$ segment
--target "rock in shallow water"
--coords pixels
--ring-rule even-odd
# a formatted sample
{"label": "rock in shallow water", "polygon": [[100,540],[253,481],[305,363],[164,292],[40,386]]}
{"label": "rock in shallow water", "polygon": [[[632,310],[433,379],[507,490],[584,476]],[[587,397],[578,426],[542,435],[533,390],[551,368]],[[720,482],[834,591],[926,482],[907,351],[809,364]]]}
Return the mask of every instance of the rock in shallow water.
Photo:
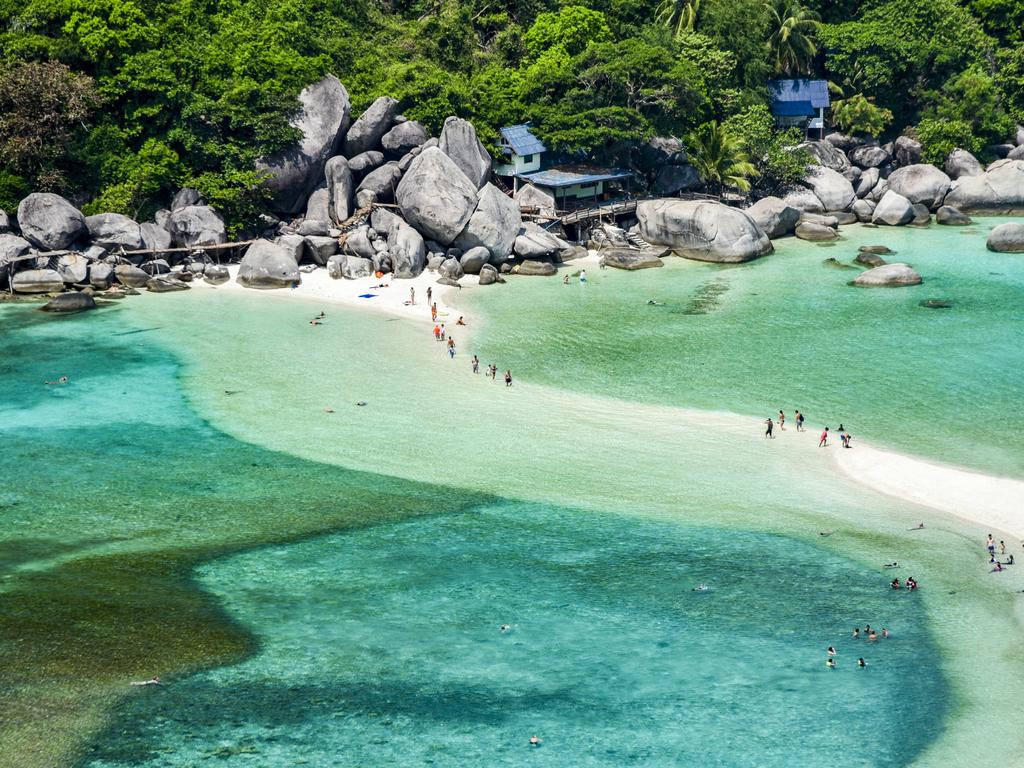
{"label": "rock in shallow water", "polygon": [[92,296],[85,293],[77,292],[61,293],[39,308],[43,311],[57,313],[73,313],[96,308],[96,304]]}
{"label": "rock in shallow water", "polygon": [[772,252],[773,247],[768,237],[745,212],[714,202],[659,199],[638,202],[637,209],[641,236],[650,244],[667,246],[680,255],[695,260],[723,263],[733,263],[747,261]]}
{"label": "rock in shallow water", "polygon": [[863,273],[853,280],[853,284],[858,286],[871,287],[891,287],[915,285],[923,283],[920,274],[908,265],[903,263],[893,263],[871,269]]}
{"label": "rock in shallow water", "polygon": [[1008,222],[995,227],[989,235],[986,241],[987,250],[1003,253],[1024,253],[1024,224],[1016,222]]}
{"label": "rock in shallow water", "polygon": [[616,249],[612,248],[601,252],[601,262],[604,266],[631,271],[642,269],[664,267],[662,259],[654,251],[640,251],[625,249]]}

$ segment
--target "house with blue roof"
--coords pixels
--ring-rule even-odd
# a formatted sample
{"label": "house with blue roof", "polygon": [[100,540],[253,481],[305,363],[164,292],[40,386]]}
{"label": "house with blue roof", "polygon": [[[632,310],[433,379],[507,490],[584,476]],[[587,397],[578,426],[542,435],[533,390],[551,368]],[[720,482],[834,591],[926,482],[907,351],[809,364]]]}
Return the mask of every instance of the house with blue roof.
{"label": "house with blue roof", "polygon": [[831,106],[827,82],[823,80],[799,79],[772,80],[768,83],[771,111],[779,127],[800,127],[807,131],[818,130],[820,137],[824,136],[824,126],[825,110]]}
{"label": "house with blue roof", "polygon": [[530,123],[501,127],[500,152],[506,159],[506,163],[495,163],[494,172],[500,176],[515,177],[520,174],[539,171],[541,167],[541,157],[547,150],[544,144],[530,130]]}

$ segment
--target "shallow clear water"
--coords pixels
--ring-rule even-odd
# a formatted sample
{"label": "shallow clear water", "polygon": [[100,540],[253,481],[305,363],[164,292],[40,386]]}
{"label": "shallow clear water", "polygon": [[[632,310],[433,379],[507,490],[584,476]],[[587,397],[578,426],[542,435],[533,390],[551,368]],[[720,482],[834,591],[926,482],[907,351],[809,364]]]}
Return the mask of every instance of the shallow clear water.
{"label": "shallow clear water", "polygon": [[[163,690],[145,691],[126,712],[134,738],[102,746],[88,766],[184,766],[214,755],[227,765],[291,765],[298,756],[312,766],[395,765],[481,766],[533,764],[555,766],[681,765],[784,766],[800,760],[817,765],[905,765],[940,731],[947,690],[939,678],[923,672],[918,659],[935,655],[917,594],[885,592],[875,573],[786,538],[646,522],[556,508],[504,503],[457,514],[375,527],[344,536],[260,550],[200,569],[201,579],[241,620],[260,629],[260,653],[243,664],[202,674]],[[899,626],[889,641],[850,640],[850,625]],[[830,672],[824,663],[829,644],[838,647],[838,668]],[[539,751],[528,747],[531,734],[544,740]],[[869,668],[856,668],[858,655],[868,658]]]}
{"label": "shallow clear water", "polygon": [[[1020,371],[1024,369],[1024,262],[1019,254],[996,254],[984,249],[988,230],[1007,219],[980,219],[971,228],[844,228],[842,241],[824,246],[791,238],[775,241],[776,254],[742,265],[715,265],[671,259],[665,268],[630,273],[591,269],[589,285],[563,285],[557,280],[532,280],[528,310],[521,297],[523,277],[510,286],[465,297],[490,318],[481,341],[482,359],[498,361],[521,376],[556,386],[625,398],[767,416],[801,409],[813,428],[843,423],[853,434],[912,453],[1003,474],[1024,477],[1024,413],[1020,408]],[[897,252],[886,260],[912,263],[925,278],[922,286],[893,289],[862,289],[846,286],[860,271],[824,265],[830,257],[850,267],[859,245],[882,244]],[[952,309],[926,309],[919,304],[930,297],[953,301]],[[647,306],[652,298],[664,306]]]}

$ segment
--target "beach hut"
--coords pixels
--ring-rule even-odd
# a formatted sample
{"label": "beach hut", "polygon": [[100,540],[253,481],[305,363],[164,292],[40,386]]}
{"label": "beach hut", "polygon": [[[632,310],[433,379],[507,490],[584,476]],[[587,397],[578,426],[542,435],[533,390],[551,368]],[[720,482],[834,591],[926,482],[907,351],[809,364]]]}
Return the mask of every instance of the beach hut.
{"label": "beach hut", "polygon": [[500,151],[504,158],[504,162],[495,161],[494,166],[494,172],[499,176],[503,176],[515,179],[518,175],[539,171],[542,166],[542,155],[547,152],[545,145],[531,132],[529,123],[525,123],[501,128]]}
{"label": "beach hut", "polygon": [[772,80],[768,83],[771,108],[776,124],[780,127],[801,127],[807,132],[817,130],[820,138],[824,136],[824,111],[830,107],[830,99],[826,80],[796,79]]}
{"label": "beach hut", "polygon": [[631,171],[623,169],[599,169],[579,167],[558,167],[532,173],[516,174],[517,188],[520,183],[530,183],[553,197],[557,210],[570,210],[589,205],[594,205],[615,195],[609,188],[610,184],[627,187],[623,191],[628,192],[628,184],[633,175]]}

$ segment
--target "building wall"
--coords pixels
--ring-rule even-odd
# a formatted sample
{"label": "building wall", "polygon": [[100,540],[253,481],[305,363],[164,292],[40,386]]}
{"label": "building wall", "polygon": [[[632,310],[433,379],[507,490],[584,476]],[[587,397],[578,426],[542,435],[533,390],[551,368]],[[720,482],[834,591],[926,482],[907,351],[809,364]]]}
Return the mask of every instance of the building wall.
{"label": "building wall", "polygon": [[591,199],[595,197],[600,198],[603,193],[604,182],[597,182],[596,184],[586,185],[573,185],[561,188],[554,188],[540,187],[546,192],[554,196],[557,202],[563,200],[572,201],[578,199]]}
{"label": "building wall", "polygon": [[495,163],[494,167],[494,171],[497,175],[504,176],[513,176],[517,174],[522,174],[536,172],[541,170],[541,153],[528,156],[529,162],[524,158],[515,154],[511,155],[512,162],[503,164]]}

